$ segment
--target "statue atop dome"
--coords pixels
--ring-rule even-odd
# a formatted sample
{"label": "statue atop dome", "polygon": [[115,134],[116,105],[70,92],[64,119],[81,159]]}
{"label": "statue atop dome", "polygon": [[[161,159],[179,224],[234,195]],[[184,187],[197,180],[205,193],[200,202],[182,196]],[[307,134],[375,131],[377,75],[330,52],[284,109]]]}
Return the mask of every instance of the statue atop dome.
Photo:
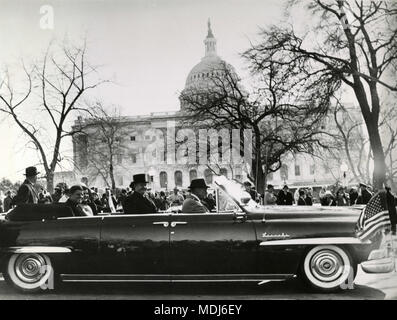
{"label": "statue atop dome", "polygon": [[204,41],[205,47],[205,57],[203,58],[217,56],[216,47],[216,42],[217,42],[214,36],[211,27],[211,23],[209,18],[208,21],[208,32],[207,36]]}
{"label": "statue atop dome", "polygon": [[212,33],[210,18],[208,18],[208,24],[207,22],[208,26],[208,31],[207,38],[214,38],[213,31]]}

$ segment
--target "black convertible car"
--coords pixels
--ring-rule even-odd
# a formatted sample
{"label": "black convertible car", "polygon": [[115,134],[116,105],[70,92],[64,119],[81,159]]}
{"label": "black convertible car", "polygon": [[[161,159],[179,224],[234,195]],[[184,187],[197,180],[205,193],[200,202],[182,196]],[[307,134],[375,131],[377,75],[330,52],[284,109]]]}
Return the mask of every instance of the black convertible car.
{"label": "black convertible car", "polygon": [[360,212],[359,208],[294,207],[258,206],[238,183],[222,177],[216,177],[217,194],[217,212],[198,214],[176,213],[160,213],[136,215],[124,214],[88,217],[75,217],[69,208],[56,205],[28,205],[16,207],[0,223],[0,259],[3,275],[7,282],[23,291],[37,291],[48,288],[53,279],[68,282],[229,282],[277,280],[299,276],[313,288],[323,291],[337,290],[354,278],[359,264],[367,259],[371,251],[379,247],[380,237],[362,243],[355,235],[355,228]]}

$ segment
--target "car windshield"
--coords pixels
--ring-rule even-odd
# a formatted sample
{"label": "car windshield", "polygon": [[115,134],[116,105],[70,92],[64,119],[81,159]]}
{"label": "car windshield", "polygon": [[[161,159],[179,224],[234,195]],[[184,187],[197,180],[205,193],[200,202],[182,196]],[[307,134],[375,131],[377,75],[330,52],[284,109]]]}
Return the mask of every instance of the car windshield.
{"label": "car windshield", "polygon": [[219,187],[219,194],[218,192],[219,200],[219,211],[227,211],[236,210],[238,207],[245,211],[249,211],[249,209],[257,206],[257,204],[251,197],[249,193],[245,190],[244,186],[236,181],[227,179],[225,176],[216,176],[214,179],[214,184]]}

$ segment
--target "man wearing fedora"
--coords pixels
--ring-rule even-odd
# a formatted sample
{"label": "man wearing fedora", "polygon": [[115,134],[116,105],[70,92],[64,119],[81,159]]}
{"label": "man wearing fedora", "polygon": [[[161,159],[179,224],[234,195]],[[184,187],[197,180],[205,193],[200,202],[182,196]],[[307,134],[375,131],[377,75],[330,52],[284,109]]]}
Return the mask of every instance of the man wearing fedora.
{"label": "man wearing fedora", "polygon": [[133,180],[129,186],[133,189],[133,193],[126,198],[124,208],[124,213],[129,214],[144,214],[155,213],[157,212],[157,208],[152,200],[149,199],[145,194],[147,190],[146,186],[148,182],[147,175],[143,174],[137,174],[133,176]]}
{"label": "man wearing fedora", "polygon": [[204,205],[202,201],[206,198],[208,186],[206,184],[204,179],[193,179],[189,187],[191,194],[187,196],[186,200],[183,202],[182,211],[184,213],[202,213],[209,212],[208,208]]}
{"label": "man wearing fedora", "polygon": [[38,195],[35,189],[34,185],[36,184],[37,180],[37,176],[39,173],[37,170],[37,168],[32,166],[25,169],[25,174],[26,178],[22,185],[20,187],[16,195],[13,200],[13,204],[18,205],[18,204],[31,203],[38,203]]}
{"label": "man wearing fedora", "polygon": [[368,190],[369,186],[363,183],[360,183],[359,186],[359,195],[356,201],[356,204],[362,204],[366,205],[372,197],[373,196],[371,192],[369,191]]}

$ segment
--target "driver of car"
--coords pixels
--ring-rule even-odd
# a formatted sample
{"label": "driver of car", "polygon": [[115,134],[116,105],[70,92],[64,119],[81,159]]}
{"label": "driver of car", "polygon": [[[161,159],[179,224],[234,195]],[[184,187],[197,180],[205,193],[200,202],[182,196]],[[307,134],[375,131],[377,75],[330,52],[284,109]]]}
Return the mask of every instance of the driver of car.
{"label": "driver of car", "polygon": [[186,200],[184,200],[182,208],[182,213],[202,213],[209,212],[208,208],[204,205],[202,201],[206,198],[208,186],[206,184],[204,179],[193,179],[189,187],[191,194],[187,196]]}

